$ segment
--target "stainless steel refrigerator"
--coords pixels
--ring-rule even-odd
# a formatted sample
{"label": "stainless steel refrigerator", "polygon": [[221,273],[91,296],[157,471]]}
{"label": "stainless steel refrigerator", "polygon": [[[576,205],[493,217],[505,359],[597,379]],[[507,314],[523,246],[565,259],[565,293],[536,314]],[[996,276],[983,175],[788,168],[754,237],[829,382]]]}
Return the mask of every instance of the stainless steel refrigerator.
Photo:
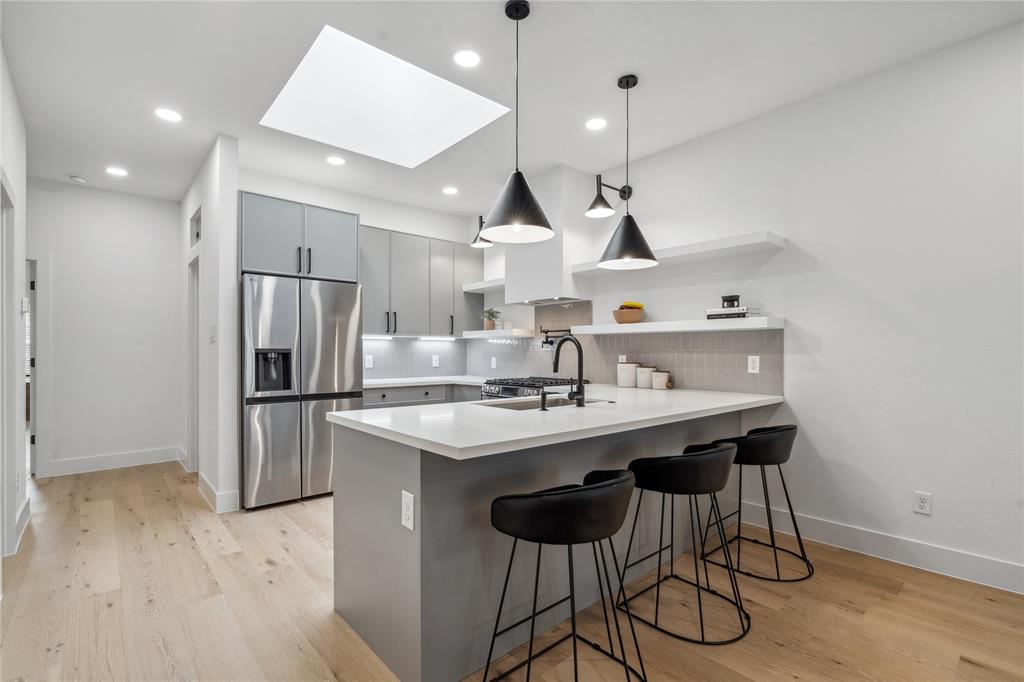
{"label": "stainless steel refrigerator", "polygon": [[242,278],[242,507],[250,508],[331,492],[333,431],[325,416],[328,412],[362,407],[361,287],[356,284],[340,282],[246,274]]}

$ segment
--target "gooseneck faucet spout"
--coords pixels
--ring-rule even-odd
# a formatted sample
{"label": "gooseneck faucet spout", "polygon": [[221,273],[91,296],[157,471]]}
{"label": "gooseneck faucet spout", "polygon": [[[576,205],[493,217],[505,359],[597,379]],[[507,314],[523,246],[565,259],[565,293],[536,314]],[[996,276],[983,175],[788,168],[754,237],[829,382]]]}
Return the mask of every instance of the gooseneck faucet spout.
{"label": "gooseneck faucet spout", "polygon": [[559,339],[554,351],[553,370],[556,374],[559,370],[559,361],[561,349],[566,342],[570,342],[575,346],[577,354],[578,366],[576,385],[576,390],[570,390],[567,397],[571,400],[575,400],[577,408],[585,405],[584,361],[583,356],[583,350],[578,340],[569,333]]}

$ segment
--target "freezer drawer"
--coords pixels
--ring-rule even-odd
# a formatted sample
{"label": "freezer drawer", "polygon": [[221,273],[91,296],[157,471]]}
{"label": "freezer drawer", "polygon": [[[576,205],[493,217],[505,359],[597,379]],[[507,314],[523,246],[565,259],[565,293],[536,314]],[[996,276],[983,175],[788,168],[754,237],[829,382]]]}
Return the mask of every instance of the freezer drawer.
{"label": "freezer drawer", "polygon": [[297,499],[301,491],[300,452],[300,402],[294,401],[281,403],[266,403],[245,405],[243,416],[243,454],[242,458],[243,494],[243,507],[250,508]]}
{"label": "freezer drawer", "polygon": [[332,492],[333,454],[333,438],[335,431],[332,424],[326,420],[326,413],[331,412],[358,409],[362,408],[362,398],[306,401],[302,403],[302,497]]}
{"label": "freezer drawer", "polygon": [[313,280],[301,280],[301,386],[303,395],[359,392],[362,387],[361,293],[359,285],[355,284]]}

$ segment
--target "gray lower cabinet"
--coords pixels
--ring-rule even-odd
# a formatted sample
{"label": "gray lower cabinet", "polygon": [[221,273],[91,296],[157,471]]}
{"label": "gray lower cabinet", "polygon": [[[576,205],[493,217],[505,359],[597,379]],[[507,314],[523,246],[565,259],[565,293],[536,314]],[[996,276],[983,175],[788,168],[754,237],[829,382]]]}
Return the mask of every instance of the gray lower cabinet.
{"label": "gray lower cabinet", "polygon": [[455,333],[454,260],[454,243],[446,241],[431,239],[429,244],[430,254],[430,335],[451,335]]}
{"label": "gray lower cabinet", "polygon": [[243,271],[296,276],[303,273],[303,204],[249,193],[242,193],[240,210],[241,236],[242,245],[241,256]]}
{"label": "gray lower cabinet", "polygon": [[457,384],[449,385],[448,402],[469,402],[481,400],[481,388],[478,386],[474,386]]}
{"label": "gray lower cabinet", "polygon": [[425,237],[397,232],[391,232],[390,300],[391,304],[391,333],[402,335],[430,335],[430,297],[429,284],[430,240]]}
{"label": "gray lower cabinet", "polygon": [[304,234],[305,260],[305,273],[311,277],[323,279],[339,280],[357,282],[359,256],[357,248],[358,217],[352,214],[313,206],[305,206]]}
{"label": "gray lower cabinet", "polygon": [[390,231],[364,226],[359,227],[359,281],[362,287],[363,334],[388,334],[391,330],[390,282],[391,278]]}
{"label": "gray lower cabinet", "polygon": [[462,284],[483,280],[483,259],[479,249],[475,249],[466,244],[454,244],[453,253],[453,295],[454,335],[461,336],[463,331],[481,330],[483,323],[484,295],[475,293],[463,293]]}
{"label": "gray lower cabinet", "polygon": [[368,408],[425,403],[447,402],[447,393],[445,385],[430,385],[428,386],[408,386],[386,387],[371,389],[364,389],[363,396],[364,406]]}
{"label": "gray lower cabinet", "polygon": [[300,402],[284,402],[245,405],[243,419],[243,452],[247,453],[243,459],[244,494],[243,507],[251,508],[299,498],[301,494],[300,449]]}

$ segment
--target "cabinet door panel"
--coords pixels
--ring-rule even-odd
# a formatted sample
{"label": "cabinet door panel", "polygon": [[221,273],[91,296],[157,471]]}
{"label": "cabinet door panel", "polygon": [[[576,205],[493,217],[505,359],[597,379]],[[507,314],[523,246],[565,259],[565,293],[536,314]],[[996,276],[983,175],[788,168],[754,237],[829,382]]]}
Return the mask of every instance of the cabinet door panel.
{"label": "cabinet door panel", "polygon": [[303,204],[242,192],[241,207],[242,271],[290,275],[294,276],[302,273],[303,217]]}
{"label": "cabinet door panel", "polygon": [[454,306],[455,334],[460,337],[463,331],[482,329],[482,316],[484,305],[484,295],[477,293],[463,293],[462,286],[466,283],[479,281],[483,279],[483,255],[480,250],[463,244],[454,244]]}
{"label": "cabinet door panel", "polygon": [[430,299],[429,283],[430,239],[398,232],[391,232],[391,299],[392,321],[391,332],[403,335],[430,335],[429,313]]}
{"label": "cabinet door panel", "polygon": [[359,281],[362,285],[363,334],[384,334],[389,332],[391,324],[390,283],[391,274],[390,231],[360,225],[359,232]]}
{"label": "cabinet door panel", "polygon": [[352,214],[311,206],[305,206],[304,236],[306,252],[305,273],[313,277],[354,282],[357,281],[357,270],[359,258],[357,242],[358,217]]}
{"label": "cabinet door panel", "polygon": [[453,273],[454,263],[454,244],[450,242],[431,239],[430,244],[430,335],[450,335],[454,333],[454,297],[453,293],[454,283]]}

